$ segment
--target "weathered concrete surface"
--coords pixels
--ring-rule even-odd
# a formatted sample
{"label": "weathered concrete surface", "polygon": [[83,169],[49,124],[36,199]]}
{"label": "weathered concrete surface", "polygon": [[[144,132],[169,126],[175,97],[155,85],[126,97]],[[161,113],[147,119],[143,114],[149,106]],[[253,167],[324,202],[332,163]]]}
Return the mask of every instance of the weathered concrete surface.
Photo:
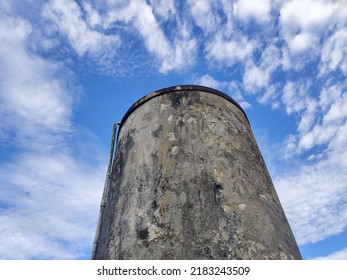
{"label": "weathered concrete surface", "polygon": [[181,90],[158,96],[142,104],[131,113],[121,127],[112,175],[94,259],[301,259],[300,253],[247,120],[242,111],[231,102],[220,96],[206,92],[191,90]]}

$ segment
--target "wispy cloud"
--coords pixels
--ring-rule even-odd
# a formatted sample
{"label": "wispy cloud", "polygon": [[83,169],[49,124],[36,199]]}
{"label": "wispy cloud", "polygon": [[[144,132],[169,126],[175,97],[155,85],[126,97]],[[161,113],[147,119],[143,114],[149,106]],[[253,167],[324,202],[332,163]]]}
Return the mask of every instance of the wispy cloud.
{"label": "wispy cloud", "polygon": [[[300,108],[300,103],[296,104],[298,110],[294,110],[301,118],[298,127],[298,134],[292,137],[287,144],[287,157],[305,153],[307,158],[298,165],[294,166],[295,171],[282,173],[280,178],[274,178],[288,216],[291,221],[298,240],[300,244],[310,243],[319,241],[329,236],[342,232],[347,225],[347,186],[346,182],[347,176],[345,171],[347,167],[346,155],[347,133],[346,84],[334,84],[322,88],[319,96],[315,98],[305,97],[300,98],[304,103]],[[295,89],[295,97],[300,90]]]}
{"label": "wispy cloud", "polygon": [[[85,56],[103,65],[110,71],[110,67],[116,67],[117,63],[112,60],[122,59],[121,55],[117,53],[121,45],[124,44],[123,39],[118,33],[119,27],[125,27],[124,30],[130,27],[135,28],[143,41],[148,53],[153,56],[158,62],[160,72],[165,73],[175,70],[179,70],[185,67],[189,67],[195,60],[196,44],[196,39],[191,37],[191,33],[188,25],[180,21],[176,22],[178,28],[174,33],[173,40],[170,41],[162,29],[155,15],[159,15],[163,21],[169,20],[169,15],[176,11],[173,2],[151,1],[159,6],[150,6],[146,1],[142,0],[116,4],[112,1],[105,1],[105,4],[100,7],[89,2],[83,2],[83,10],[75,1],[57,1],[53,0],[46,4],[43,10],[43,14],[46,19],[54,24],[58,31],[66,37],[69,43],[79,56]],[[109,33],[113,28],[116,32]],[[134,33],[132,28],[130,33]]]}
{"label": "wispy cloud", "polygon": [[[3,133],[2,137],[11,138],[11,141],[26,147],[36,148],[42,149],[49,145],[49,141],[52,141],[52,137],[71,130],[71,124],[70,120],[72,112],[73,98],[66,92],[64,84],[69,80],[63,80],[61,74],[63,69],[56,63],[45,60],[31,53],[28,47],[28,40],[33,28],[30,23],[23,19],[6,17],[0,19],[0,26],[1,30],[0,35],[2,43],[0,47],[1,65],[2,71],[1,75],[0,108],[0,113],[1,121],[0,126]],[[40,144],[34,142],[34,140],[40,139]]]}
{"label": "wispy cloud", "polygon": [[327,158],[316,163],[310,164],[303,164],[303,166],[294,166],[292,172],[282,173],[280,177],[274,178],[274,182],[293,229],[297,240],[299,244],[313,243],[322,240],[327,237],[341,233],[347,225],[347,186],[346,184],[347,176],[345,172],[347,165],[336,158]]}
{"label": "wispy cloud", "polygon": [[331,31],[336,28],[340,29],[340,26],[345,24],[346,12],[346,6],[344,1],[334,1],[306,0],[302,1],[297,0],[293,1],[285,1],[280,10],[280,21],[281,33],[287,44],[286,54],[289,58],[284,65],[287,67],[293,67],[300,70],[305,64],[320,58],[321,49],[315,46],[320,45],[320,41],[325,40],[331,35]]}
{"label": "wispy cloud", "polygon": [[[343,127],[347,120],[346,91],[347,88],[345,84],[338,83],[331,85],[328,84],[322,88],[319,96],[315,98],[311,97],[306,94],[307,90],[303,85],[299,87],[290,82],[285,86],[284,91],[283,100],[288,113],[299,113],[300,121],[298,125],[298,134],[295,136],[296,140],[296,144],[293,148],[299,153],[309,150],[314,147],[325,145],[330,143],[325,152],[329,151],[333,146],[335,138]],[[344,149],[343,144],[338,147],[334,145],[334,149]]]}
{"label": "wispy cloud", "polygon": [[214,9],[214,5],[216,1],[207,0],[199,1],[189,0],[188,3],[191,14],[195,23],[205,34],[209,34],[212,32],[217,30],[220,23],[220,18],[219,18],[217,13],[215,13]]}
{"label": "wispy cloud", "polygon": [[[0,17],[0,36],[1,40],[0,51],[1,70],[0,83],[0,136],[9,149],[17,149],[11,155],[10,162],[0,162],[0,239],[3,244],[0,250],[0,259],[28,259],[32,258],[47,259],[83,258],[88,257],[93,235],[99,200],[104,174],[104,167],[95,156],[89,163],[77,158],[67,140],[73,136],[74,126],[72,121],[73,107],[78,97],[73,86],[67,87],[71,78],[64,66],[41,57],[31,50],[31,37],[34,27],[28,21],[17,16]],[[101,148],[98,154],[104,154]]]}
{"label": "wispy cloud", "polygon": [[100,22],[101,20],[99,15],[89,2],[85,2],[84,9],[81,8],[75,1],[61,0],[52,0],[43,5],[42,11],[42,17],[46,20],[45,24],[51,25],[51,35],[54,39],[56,33],[60,34],[59,40],[64,38],[81,59],[86,58],[90,60],[101,69],[107,72],[113,72],[110,68],[114,67],[116,63],[112,63],[112,59],[116,59],[121,42],[120,37],[116,34],[108,34],[106,29],[103,29]]}
{"label": "wispy cloud", "polygon": [[180,69],[184,67],[188,67],[195,61],[196,39],[190,37],[190,33],[187,25],[178,23],[176,33],[173,43],[169,41],[160,27],[154,15],[151,7],[143,1],[139,1],[137,2],[132,2],[136,7],[132,9],[137,12],[134,17],[134,25],[135,27],[141,35],[149,52],[154,55],[159,61],[161,66],[159,67],[160,72],[166,73],[173,70]]}
{"label": "wispy cloud", "polygon": [[[343,73],[347,76],[347,56],[346,52],[347,38],[347,28],[338,29],[324,44],[321,57],[321,73],[327,73],[331,71],[335,71],[336,69],[340,68]],[[346,14],[347,16],[347,11]]]}
{"label": "wispy cloud", "polygon": [[346,260],[347,258],[347,248],[344,249],[336,252],[335,252],[326,256],[325,256],[314,258],[314,260]]}
{"label": "wispy cloud", "polygon": [[175,16],[176,12],[175,1],[173,0],[150,0],[150,3],[153,10],[155,14],[156,15],[161,18],[165,21]]}
{"label": "wispy cloud", "polygon": [[245,64],[245,72],[243,76],[243,81],[244,87],[248,92],[253,93],[259,92],[259,90],[265,87],[269,86],[273,72],[282,64],[280,62],[281,58],[280,49],[276,46],[270,43],[263,51],[259,60],[258,65],[255,65],[254,61],[250,59]]}
{"label": "wispy cloud", "polygon": [[205,75],[198,77],[193,80],[193,84],[197,84],[213,88],[226,92],[233,98],[245,109],[246,109],[252,106],[249,103],[245,101],[244,97],[241,92],[239,85],[235,82],[218,81],[208,74],[205,74]]}
{"label": "wispy cloud", "polygon": [[212,63],[216,62],[222,65],[232,66],[237,63],[242,63],[251,57],[255,48],[255,41],[253,41],[240,34],[236,34],[229,38],[225,38],[221,33],[217,33],[213,39],[206,45],[206,59]]}
{"label": "wispy cloud", "polygon": [[265,23],[270,21],[271,17],[271,0],[238,0],[236,1],[235,1],[233,6],[234,12],[235,17],[243,21],[247,22],[253,20],[259,23]]}
{"label": "wispy cloud", "polygon": [[97,214],[104,174],[104,166],[99,164],[95,166],[76,160],[74,156],[66,153],[58,152],[54,154],[42,154],[29,151],[18,155],[10,164],[2,164],[0,174],[1,189],[0,196],[1,213],[0,218],[0,240],[6,240],[0,250],[1,259],[65,259],[88,258],[90,253]]}

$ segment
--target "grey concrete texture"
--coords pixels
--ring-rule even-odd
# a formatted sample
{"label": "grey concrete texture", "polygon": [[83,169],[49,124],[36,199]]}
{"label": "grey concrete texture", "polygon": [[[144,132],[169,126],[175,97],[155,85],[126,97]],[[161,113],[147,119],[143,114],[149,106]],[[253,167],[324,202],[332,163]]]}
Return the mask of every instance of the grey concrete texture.
{"label": "grey concrete texture", "polygon": [[246,117],[236,105],[221,96],[197,89],[175,90],[166,94],[161,94],[141,104],[130,113],[122,125],[118,137],[116,153],[109,186],[94,258],[99,259],[291,259],[302,259],[299,250]]}

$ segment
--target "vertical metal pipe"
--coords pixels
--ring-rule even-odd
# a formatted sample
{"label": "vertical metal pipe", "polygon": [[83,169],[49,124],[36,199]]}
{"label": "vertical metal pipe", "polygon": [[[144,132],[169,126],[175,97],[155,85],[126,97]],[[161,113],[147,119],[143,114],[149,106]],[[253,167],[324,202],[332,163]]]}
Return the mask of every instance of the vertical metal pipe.
{"label": "vertical metal pipe", "polygon": [[117,127],[121,124],[117,121],[113,126],[112,134],[111,139],[110,149],[108,166],[105,180],[104,184],[104,188],[101,202],[100,206],[100,210],[98,220],[93,246],[92,250],[91,259],[94,259],[99,237],[102,219],[102,218],[104,214],[104,210],[106,199],[108,192],[110,182],[112,166],[114,155],[114,150]]}

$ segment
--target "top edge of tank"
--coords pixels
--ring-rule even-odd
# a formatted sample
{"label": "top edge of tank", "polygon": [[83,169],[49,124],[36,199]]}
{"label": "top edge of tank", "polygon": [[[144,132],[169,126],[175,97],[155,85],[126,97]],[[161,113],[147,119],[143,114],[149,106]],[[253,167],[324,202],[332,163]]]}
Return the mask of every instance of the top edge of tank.
{"label": "top edge of tank", "polygon": [[163,88],[159,90],[152,92],[146,95],[133,104],[128,110],[123,117],[121,121],[120,126],[121,127],[123,123],[124,123],[131,113],[143,104],[148,101],[158,96],[166,94],[173,92],[183,91],[188,90],[192,90],[214,94],[226,99],[240,109],[240,110],[244,115],[248,123],[249,123],[248,117],[242,107],[233,99],[228,95],[222,92],[212,88],[204,86],[196,85],[177,85],[171,87]]}

